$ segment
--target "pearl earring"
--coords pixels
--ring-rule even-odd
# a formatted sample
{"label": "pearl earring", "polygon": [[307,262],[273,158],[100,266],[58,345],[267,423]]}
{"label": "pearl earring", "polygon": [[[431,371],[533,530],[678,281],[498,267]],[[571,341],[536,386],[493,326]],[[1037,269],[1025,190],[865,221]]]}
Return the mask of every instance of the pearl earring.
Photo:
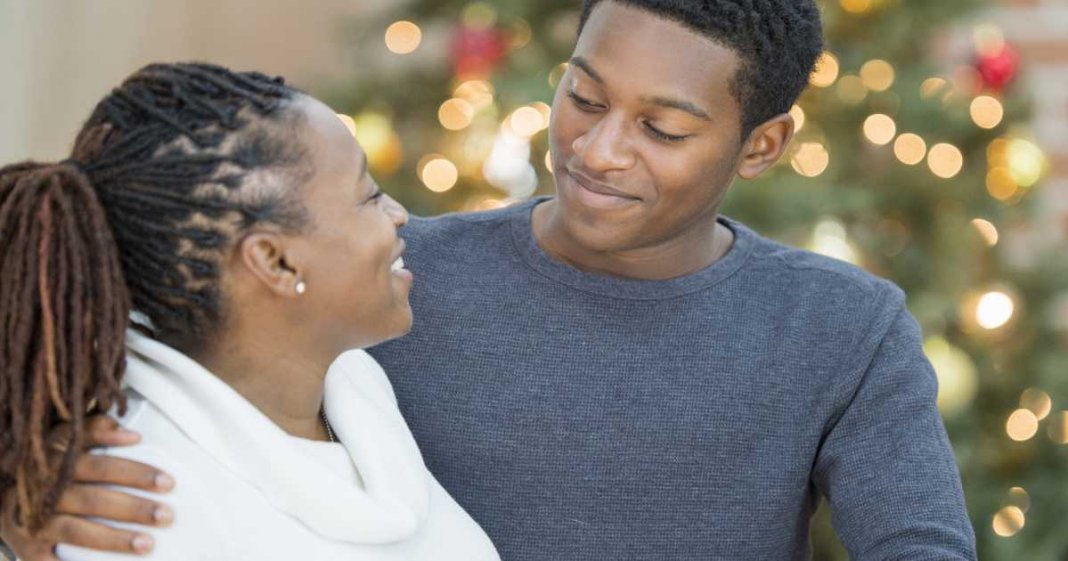
{"label": "pearl earring", "polygon": [[304,281],[298,281],[298,282],[295,286],[295,292],[299,295],[303,295],[306,291],[306,285]]}

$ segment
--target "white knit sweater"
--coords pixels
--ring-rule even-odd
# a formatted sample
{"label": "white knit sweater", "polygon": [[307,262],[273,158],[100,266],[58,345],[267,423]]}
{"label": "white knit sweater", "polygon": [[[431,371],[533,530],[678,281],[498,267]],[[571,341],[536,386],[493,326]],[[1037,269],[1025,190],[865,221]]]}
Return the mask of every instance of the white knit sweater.
{"label": "white knit sweater", "polygon": [[[178,483],[171,494],[153,497],[174,507],[176,523],[168,529],[150,530],[157,543],[151,559],[182,560],[438,560],[491,561],[500,559],[488,537],[428,472],[412,436],[401,415],[385,373],[371,357],[359,349],[342,355],[331,367],[325,381],[325,411],[341,444],[314,442],[290,436],[226,384],[190,358],[167,346],[132,331],[128,336],[127,390],[130,408],[119,422],[144,436],[141,445],[109,449],[106,453],[152,464],[174,475]],[[63,546],[58,551],[60,559],[70,561],[130,558]]]}

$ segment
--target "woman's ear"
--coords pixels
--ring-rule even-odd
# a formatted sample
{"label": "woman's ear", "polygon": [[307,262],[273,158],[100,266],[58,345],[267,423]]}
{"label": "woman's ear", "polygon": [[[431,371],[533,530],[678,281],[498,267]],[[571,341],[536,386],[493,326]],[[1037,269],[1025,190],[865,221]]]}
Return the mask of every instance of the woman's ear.
{"label": "woman's ear", "polygon": [[793,118],[788,114],[781,114],[765,122],[754,129],[745,144],[737,174],[744,179],[755,179],[770,167],[781,157],[793,136],[794,132],[794,125]]}
{"label": "woman's ear", "polygon": [[238,247],[239,258],[244,267],[268,289],[281,296],[294,297],[300,295],[297,286],[302,282],[303,274],[293,256],[287,256],[286,240],[283,236],[273,233],[253,233],[243,238]]}

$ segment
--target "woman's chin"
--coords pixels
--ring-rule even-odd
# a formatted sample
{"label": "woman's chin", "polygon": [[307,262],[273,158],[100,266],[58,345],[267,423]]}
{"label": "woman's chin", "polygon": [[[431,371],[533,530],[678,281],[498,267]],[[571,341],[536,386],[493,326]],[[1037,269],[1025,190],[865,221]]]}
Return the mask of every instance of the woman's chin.
{"label": "woman's chin", "polygon": [[403,302],[390,320],[383,324],[388,326],[388,330],[384,332],[380,343],[406,335],[411,331],[413,323],[413,314],[406,297]]}
{"label": "woman's chin", "polygon": [[400,325],[398,333],[393,337],[396,338],[408,334],[412,328],[414,319],[412,311],[406,300],[404,308],[404,315]]}

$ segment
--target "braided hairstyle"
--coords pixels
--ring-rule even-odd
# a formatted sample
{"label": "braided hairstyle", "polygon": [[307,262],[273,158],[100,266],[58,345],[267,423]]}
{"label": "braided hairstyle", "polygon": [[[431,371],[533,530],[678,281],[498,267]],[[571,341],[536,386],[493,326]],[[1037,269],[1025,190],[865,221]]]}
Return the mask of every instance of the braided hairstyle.
{"label": "braided hairstyle", "polygon": [[[14,489],[22,520],[34,532],[53,514],[62,490],[69,484],[84,441],[85,417],[126,403],[119,386],[124,369],[124,336],[132,310],[153,337],[191,353],[205,346],[225,315],[218,281],[223,257],[237,236],[256,224],[270,223],[285,231],[298,231],[308,220],[294,190],[310,174],[302,151],[289,132],[301,113],[291,108],[298,91],[259,73],[239,73],[207,64],[153,64],[136,72],[98,104],[76,138],[71,159],[58,164],[22,163],[0,168],[0,494]],[[73,437],[59,456],[47,453],[45,435],[59,422],[70,423]]]}
{"label": "braided hairstyle", "polygon": [[[680,24],[736,52],[741,64],[730,86],[731,93],[742,108],[742,138],[747,137],[755,127],[777,115],[787,113],[809,82],[809,77],[823,49],[822,28],[819,10],[813,0],[612,0],[622,5],[639,9]],[[594,8],[602,0],[584,0],[579,30],[581,32]]]}

